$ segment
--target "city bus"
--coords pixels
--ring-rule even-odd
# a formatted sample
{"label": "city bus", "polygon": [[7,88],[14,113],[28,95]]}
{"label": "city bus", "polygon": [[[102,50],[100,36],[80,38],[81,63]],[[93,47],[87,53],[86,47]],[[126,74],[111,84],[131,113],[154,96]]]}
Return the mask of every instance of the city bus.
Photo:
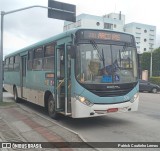
{"label": "city bus", "polygon": [[138,109],[139,95],[138,70],[137,63],[137,51],[134,36],[126,33],[107,30],[77,28],[62,33],[17,51],[5,56],[4,67],[4,86],[6,90],[14,95],[14,100],[18,103],[22,99],[41,106],[47,109],[48,113],[51,118],[57,118],[59,114],[61,114],[75,118],[82,118],[106,115],[110,113],[115,113],[135,111]]}

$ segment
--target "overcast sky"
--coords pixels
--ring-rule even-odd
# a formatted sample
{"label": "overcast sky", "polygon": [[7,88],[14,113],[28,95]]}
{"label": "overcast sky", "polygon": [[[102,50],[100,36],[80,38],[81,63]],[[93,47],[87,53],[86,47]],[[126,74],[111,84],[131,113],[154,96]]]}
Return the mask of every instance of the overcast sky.
{"label": "overcast sky", "polygon": [[[4,55],[5,55],[18,49],[20,49],[26,46],[34,43],[62,32],[63,30],[63,25],[64,21],[53,19],[47,18],[48,14],[46,9],[38,8],[30,9],[16,13],[5,15],[4,26]],[[160,19],[158,11],[159,11],[159,4],[158,0],[100,0],[56,0],[59,1],[76,5],[77,15],[84,13],[100,16],[111,13],[116,12],[114,13],[119,13],[120,11],[125,15],[126,23],[135,22],[147,24],[156,26],[157,30],[157,38],[156,47],[160,46]],[[5,12],[20,8],[34,5],[38,5],[47,6],[48,4],[48,0],[0,0],[0,11],[5,11]]]}

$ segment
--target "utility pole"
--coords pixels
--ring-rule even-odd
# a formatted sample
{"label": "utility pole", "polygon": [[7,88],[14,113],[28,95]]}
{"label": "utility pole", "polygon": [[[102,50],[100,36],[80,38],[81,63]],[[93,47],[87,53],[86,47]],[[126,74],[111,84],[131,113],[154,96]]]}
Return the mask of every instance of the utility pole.
{"label": "utility pole", "polygon": [[151,51],[150,64],[150,77],[152,77],[152,48],[153,44],[150,44]]}
{"label": "utility pole", "polygon": [[[49,13],[49,17],[52,18],[60,19],[75,22],[76,18],[76,10],[75,12],[76,8],[75,5],[71,5],[66,3],[57,2],[55,1],[49,0],[49,4],[52,5],[48,7],[37,5],[27,7],[14,10],[6,12],[2,11],[1,12],[1,34],[0,38],[1,36],[0,45],[0,102],[3,102],[3,29],[4,19],[4,15],[5,15],[21,11],[28,9],[37,7],[40,8],[48,9]],[[56,6],[53,5],[55,4]]]}
{"label": "utility pole", "polygon": [[0,102],[4,101],[3,100],[3,25],[4,13],[5,12],[1,11],[1,33],[0,48]]}

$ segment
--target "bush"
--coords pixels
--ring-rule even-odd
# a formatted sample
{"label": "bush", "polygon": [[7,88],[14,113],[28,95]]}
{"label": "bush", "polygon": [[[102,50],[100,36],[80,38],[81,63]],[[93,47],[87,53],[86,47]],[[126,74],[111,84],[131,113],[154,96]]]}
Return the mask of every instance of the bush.
{"label": "bush", "polygon": [[160,77],[152,77],[148,79],[150,80],[149,81],[152,83],[156,84],[160,86]]}

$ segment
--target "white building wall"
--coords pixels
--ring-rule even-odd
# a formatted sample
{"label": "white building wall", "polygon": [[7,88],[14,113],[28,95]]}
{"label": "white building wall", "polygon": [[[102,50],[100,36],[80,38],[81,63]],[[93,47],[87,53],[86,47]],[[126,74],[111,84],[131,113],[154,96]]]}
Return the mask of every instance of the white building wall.
{"label": "white building wall", "polygon": [[125,15],[121,14],[121,11],[118,15],[118,13],[112,13],[105,15],[107,18],[111,18],[116,20],[120,20],[124,23],[122,24],[125,24]]}
{"label": "white building wall", "polygon": [[148,24],[134,23],[136,22],[130,23],[125,25],[125,15],[115,13],[111,13],[103,16],[97,16],[86,14],[82,14],[78,16],[77,15],[76,21],[77,19],[76,23],[65,21],[64,26],[64,31],[74,28],[80,27],[89,28],[104,29],[108,29],[122,32],[126,32],[134,35],[135,37],[138,54],[139,52],[140,54],[144,52],[150,51],[155,48],[156,38],[156,28],[155,26],[147,25]]}
{"label": "white building wall", "polygon": [[103,29],[103,22],[99,20],[91,19],[85,18],[87,19],[83,19],[82,22],[82,27],[88,28],[92,28]]}
{"label": "white building wall", "polygon": [[[124,24],[124,20],[120,20],[118,18],[114,18],[114,16],[106,16],[108,15],[101,16],[97,16],[86,14],[82,14],[78,16],[77,17],[77,22],[80,21],[81,21],[81,26],[74,25],[78,23],[74,23],[66,21],[65,20],[64,27],[64,31],[68,30],[72,28],[80,27],[89,28],[106,29],[114,30],[119,31],[123,31]],[[111,28],[105,28],[107,27],[103,24],[111,24]],[[124,19],[124,15],[120,15],[123,16],[122,18]]]}
{"label": "white building wall", "polygon": [[128,23],[130,24],[126,24],[124,28],[125,28],[125,31],[134,35],[135,37],[138,53],[140,53],[140,54],[144,52],[150,51],[155,48],[156,36],[156,27],[154,26],[138,23]]}

